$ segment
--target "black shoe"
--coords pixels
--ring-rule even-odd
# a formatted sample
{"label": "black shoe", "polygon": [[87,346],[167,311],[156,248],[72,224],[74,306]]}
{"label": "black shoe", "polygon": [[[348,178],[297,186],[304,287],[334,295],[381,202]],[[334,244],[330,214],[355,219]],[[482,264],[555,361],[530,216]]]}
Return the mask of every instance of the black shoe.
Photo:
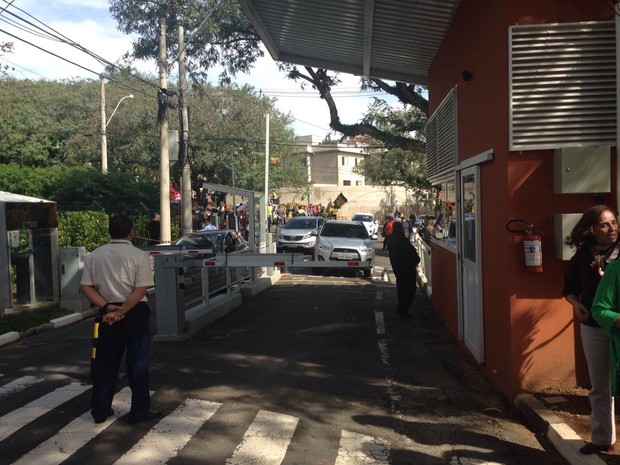
{"label": "black shoe", "polygon": [[108,417],[114,415],[114,410],[112,409],[110,409],[108,413],[105,417],[98,418],[94,418],[95,423],[98,424],[102,423],[106,421]]}
{"label": "black shoe", "polygon": [[589,455],[597,453],[606,452],[607,452],[611,449],[611,445],[599,445],[591,443],[586,443],[586,445],[579,449],[579,452],[583,455]]}
{"label": "black shoe", "polygon": [[159,417],[162,416],[162,412],[158,411],[148,411],[145,415],[137,417],[128,416],[127,421],[130,424],[136,424],[145,421],[151,420]]}

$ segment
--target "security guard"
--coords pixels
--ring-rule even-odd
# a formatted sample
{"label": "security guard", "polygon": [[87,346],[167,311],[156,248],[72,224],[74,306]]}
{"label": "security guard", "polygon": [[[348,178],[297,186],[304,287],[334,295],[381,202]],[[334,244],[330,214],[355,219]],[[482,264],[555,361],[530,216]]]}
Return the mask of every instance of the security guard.
{"label": "security guard", "polygon": [[93,369],[93,387],[91,403],[91,413],[96,423],[101,423],[114,413],[112,407],[119,367],[125,348],[127,352],[127,374],[132,394],[131,408],[127,419],[129,423],[136,423],[157,417],[162,413],[150,411],[149,374],[149,357],[151,337],[149,323],[149,308],[147,304],[147,289],[153,286],[153,276],[149,254],[135,247],[131,242],[133,235],[133,221],[125,215],[110,218],[109,225],[110,242],[96,249],[86,257],[81,284],[81,291],[92,303],[100,308],[101,321]]}

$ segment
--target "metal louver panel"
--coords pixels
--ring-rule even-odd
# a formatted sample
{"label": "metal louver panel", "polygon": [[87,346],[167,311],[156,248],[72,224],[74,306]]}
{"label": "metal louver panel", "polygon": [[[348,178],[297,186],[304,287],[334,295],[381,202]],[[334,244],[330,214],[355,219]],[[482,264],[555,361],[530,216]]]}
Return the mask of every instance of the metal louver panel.
{"label": "metal louver panel", "polygon": [[427,172],[427,179],[432,182],[453,173],[456,162],[456,89],[455,87],[444,99],[433,114],[428,120],[426,128]]}
{"label": "metal louver panel", "polygon": [[616,145],[616,59],[614,22],[586,22],[576,23],[514,26],[509,29],[510,63],[510,116],[510,150],[527,150],[596,145]]}

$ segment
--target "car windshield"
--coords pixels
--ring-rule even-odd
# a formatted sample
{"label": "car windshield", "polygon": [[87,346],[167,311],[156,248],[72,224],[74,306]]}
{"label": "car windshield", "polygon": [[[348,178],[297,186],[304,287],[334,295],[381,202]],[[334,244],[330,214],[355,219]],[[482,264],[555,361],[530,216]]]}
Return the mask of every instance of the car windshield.
{"label": "car windshield", "polygon": [[328,221],[324,226],[321,232],[321,236],[328,237],[352,238],[359,239],[368,239],[368,233],[365,227],[360,224],[329,223]]}
{"label": "car windshield", "polygon": [[223,232],[217,231],[215,231],[204,235],[207,236],[214,242],[216,246],[218,251],[222,250],[223,246],[224,238],[226,234]]}
{"label": "car windshield", "polygon": [[372,222],[373,220],[372,216],[371,215],[359,214],[355,214],[352,219],[353,221],[368,222]]}
{"label": "car windshield", "polygon": [[312,218],[304,218],[298,217],[300,218],[292,218],[285,224],[284,229],[316,229],[316,219]]}
{"label": "car windshield", "polygon": [[181,238],[174,245],[179,245],[185,248],[208,249],[213,249],[214,245],[211,239],[207,235],[203,235],[191,234],[193,235],[188,235]]}

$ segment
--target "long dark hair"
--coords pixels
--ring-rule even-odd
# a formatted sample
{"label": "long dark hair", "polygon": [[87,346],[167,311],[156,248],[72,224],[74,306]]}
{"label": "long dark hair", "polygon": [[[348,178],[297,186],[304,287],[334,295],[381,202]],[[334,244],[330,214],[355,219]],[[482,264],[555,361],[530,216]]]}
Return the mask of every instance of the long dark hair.
{"label": "long dark hair", "polygon": [[566,237],[565,242],[568,245],[572,247],[578,248],[584,245],[590,245],[594,244],[595,240],[593,235],[594,231],[594,227],[598,222],[600,217],[604,212],[609,211],[617,218],[618,214],[611,208],[605,205],[596,205],[585,210],[580,219],[574,227],[569,236]]}

